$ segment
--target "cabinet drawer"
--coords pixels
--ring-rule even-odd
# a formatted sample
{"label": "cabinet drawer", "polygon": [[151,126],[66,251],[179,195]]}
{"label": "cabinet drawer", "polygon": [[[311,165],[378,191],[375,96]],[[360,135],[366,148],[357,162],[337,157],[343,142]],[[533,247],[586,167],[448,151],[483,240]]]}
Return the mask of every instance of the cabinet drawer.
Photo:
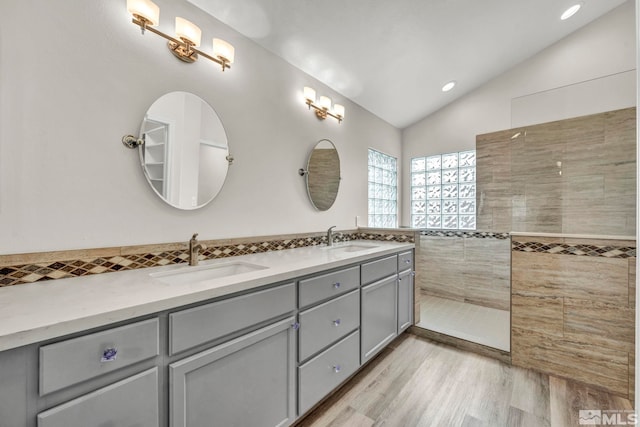
{"label": "cabinet drawer", "polygon": [[96,377],[154,357],[159,354],[159,322],[157,318],[119,327],[40,347],[39,354],[39,392],[41,396],[49,393]]}
{"label": "cabinet drawer", "polygon": [[359,331],[351,334],[299,368],[299,415],[303,415],[308,410],[344,381],[359,368]]}
{"label": "cabinet drawer", "polygon": [[136,375],[40,413],[37,417],[38,427],[76,427],[97,426],[119,426],[158,427],[159,420],[158,369],[154,368]]}
{"label": "cabinet drawer", "polygon": [[368,284],[397,273],[397,256],[394,255],[389,257],[384,258],[374,261],[362,264],[362,270],[361,275],[362,281],[362,285]]}
{"label": "cabinet drawer", "polygon": [[360,322],[360,301],[359,288],[352,292],[300,313],[299,346],[300,344],[299,357],[300,361],[304,360],[325,347],[341,338],[358,327]]}
{"label": "cabinet drawer", "polygon": [[348,291],[359,287],[359,266],[354,267],[299,281],[299,290],[300,308],[344,293]]}
{"label": "cabinet drawer", "polygon": [[398,257],[398,271],[400,272],[405,270],[412,269],[413,265],[413,251],[407,251],[409,252],[404,252],[399,254]]}
{"label": "cabinet drawer", "polygon": [[231,298],[197,307],[169,314],[170,340],[170,354],[172,355],[196,346],[215,340],[224,336],[294,311],[296,307],[295,296],[295,283],[280,286]]}

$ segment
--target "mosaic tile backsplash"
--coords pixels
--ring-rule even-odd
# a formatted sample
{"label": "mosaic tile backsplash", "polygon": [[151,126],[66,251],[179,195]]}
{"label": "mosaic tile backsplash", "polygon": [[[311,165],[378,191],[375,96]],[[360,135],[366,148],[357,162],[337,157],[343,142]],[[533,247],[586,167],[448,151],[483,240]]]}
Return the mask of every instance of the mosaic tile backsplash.
{"label": "mosaic tile backsplash", "polygon": [[509,233],[502,232],[484,232],[474,231],[440,230],[424,230],[419,233],[423,236],[434,237],[451,237],[470,238],[493,239],[497,239],[504,240],[509,239],[510,235]]}
{"label": "mosaic tile backsplash", "polygon": [[590,244],[575,244],[559,243],[537,242],[524,242],[512,241],[512,250],[519,252],[529,252],[570,255],[596,257],[615,258],[631,258],[636,257],[636,248],[627,246],[594,245]]}
{"label": "mosaic tile backsplash", "polygon": [[[65,278],[167,265],[184,263],[188,263],[188,248],[126,255],[107,256],[103,257],[97,256],[87,258],[48,262],[38,262],[0,267],[0,287]],[[222,258],[326,244],[326,236],[310,235],[293,238],[265,240],[232,244],[217,244],[213,241],[206,241],[208,248],[201,252],[200,256],[201,260]],[[411,231],[406,234],[390,233],[389,234],[360,232],[335,233],[335,241],[370,240],[406,242],[414,243],[414,236]]]}

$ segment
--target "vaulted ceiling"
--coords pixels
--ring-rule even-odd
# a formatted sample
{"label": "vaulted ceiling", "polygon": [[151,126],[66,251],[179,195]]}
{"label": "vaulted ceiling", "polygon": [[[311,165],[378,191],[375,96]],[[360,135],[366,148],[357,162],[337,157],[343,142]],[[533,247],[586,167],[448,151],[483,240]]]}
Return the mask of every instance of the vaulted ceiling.
{"label": "vaulted ceiling", "polygon": [[[188,0],[195,5],[384,120],[396,127],[403,128],[425,117],[625,2],[625,0],[583,0],[581,10],[567,21],[560,20],[560,14],[578,0],[281,0]],[[454,89],[445,93],[440,88],[451,80],[458,82]]]}

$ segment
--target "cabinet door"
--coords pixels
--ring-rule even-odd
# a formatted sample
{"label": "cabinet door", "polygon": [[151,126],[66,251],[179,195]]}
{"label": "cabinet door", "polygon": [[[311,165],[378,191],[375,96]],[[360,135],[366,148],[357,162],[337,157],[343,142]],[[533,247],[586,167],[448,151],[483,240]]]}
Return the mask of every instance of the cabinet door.
{"label": "cabinet door", "polygon": [[292,317],[169,365],[170,397],[170,418],[172,427],[252,427],[283,426],[291,424],[295,418],[296,364],[296,335],[293,326],[296,318]]}
{"label": "cabinet door", "polygon": [[413,279],[413,272],[409,270],[399,274],[398,283],[398,321],[397,326],[399,334],[410,326],[413,322],[414,292]]}
{"label": "cabinet door", "polygon": [[394,275],[364,287],[361,290],[361,363],[364,363],[376,354],[387,344],[397,336],[397,275]]}
{"label": "cabinet door", "polygon": [[122,427],[158,427],[159,421],[158,368],[154,368],[141,373],[43,412],[37,416],[38,427],[101,427],[105,426]]}

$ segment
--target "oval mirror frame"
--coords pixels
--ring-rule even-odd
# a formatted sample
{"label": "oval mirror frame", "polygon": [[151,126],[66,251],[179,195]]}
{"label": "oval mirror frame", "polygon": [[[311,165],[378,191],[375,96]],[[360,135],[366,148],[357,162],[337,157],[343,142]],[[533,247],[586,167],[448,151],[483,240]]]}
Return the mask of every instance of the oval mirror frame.
{"label": "oval mirror frame", "polygon": [[139,147],[139,154],[141,166],[148,183],[156,194],[166,203],[176,208],[184,210],[192,210],[200,208],[211,202],[219,193],[226,179],[229,165],[229,152],[227,136],[219,117],[211,106],[196,94],[178,91],[168,93],[158,98],[148,109],[141,124],[140,137],[143,142]]}
{"label": "oval mirror frame", "polygon": [[333,142],[327,139],[323,139],[317,142],[309,156],[306,173],[306,177],[307,191],[312,205],[319,211],[326,211],[332,207],[337,197],[341,178],[340,173],[340,161],[338,152]]}

